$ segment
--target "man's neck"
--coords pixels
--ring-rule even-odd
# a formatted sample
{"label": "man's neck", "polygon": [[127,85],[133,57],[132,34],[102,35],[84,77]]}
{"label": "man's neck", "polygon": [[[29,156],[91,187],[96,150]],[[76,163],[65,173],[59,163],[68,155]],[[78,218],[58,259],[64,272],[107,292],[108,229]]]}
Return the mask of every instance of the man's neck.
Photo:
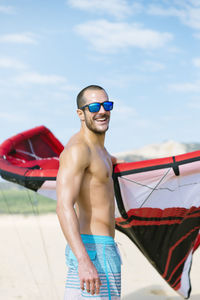
{"label": "man's neck", "polygon": [[105,137],[105,133],[96,133],[86,128],[81,128],[80,133],[81,131],[81,133],[87,141],[91,143],[96,146],[100,146],[100,147],[104,148]]}

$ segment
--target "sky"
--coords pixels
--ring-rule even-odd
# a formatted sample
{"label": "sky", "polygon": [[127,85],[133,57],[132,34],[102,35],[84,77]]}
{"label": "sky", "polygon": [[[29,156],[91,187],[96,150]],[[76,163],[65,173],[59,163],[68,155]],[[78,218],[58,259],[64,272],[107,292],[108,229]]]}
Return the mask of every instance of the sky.
{"label": "sky", "polygon": [[116,153],[141,147],[148,144],[161,143],[168,140],[190,143],[199,142],[200,86],[200,0],[143,0],[139,1],[125,0],[39,0],[0,0],[0,143],[6,139],[22,131],[41,125],[48,127],[65,146],[71,136],[79,130],[80,122],[76,113],[76,96],[81,89],[91,84],[96,84],[104,87],[108,94],[110,100],[114,101],[114,108],[111,114],[110,127],[106,135],[106,147],[110,153]]}

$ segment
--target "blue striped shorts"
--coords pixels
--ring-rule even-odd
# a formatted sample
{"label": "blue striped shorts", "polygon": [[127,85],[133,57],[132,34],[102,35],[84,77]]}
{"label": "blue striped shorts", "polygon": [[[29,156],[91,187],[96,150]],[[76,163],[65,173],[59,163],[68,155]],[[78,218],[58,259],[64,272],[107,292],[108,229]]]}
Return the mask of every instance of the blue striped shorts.
{"label": "blue striped shorts", "polygon": [[81,290],[80,285],[80,281],[78,273],[78,262],[68,244],[66,247],[65,253],[66,255],[66,263],[68,267],[68,271],[66,283],[64,300],[69,300],[88,299],[93,298],[96,300],[100,299],[103,300],[119,300],[121,293],[121,259],[117,245],[112,237],[108,236],[92,235],[88,235],[82,234],[81,237],[88,254],[90,258],[97,270],[102,284],[100,288],[100,292],[97,296],[96,294],[92,295],[85,290]]}

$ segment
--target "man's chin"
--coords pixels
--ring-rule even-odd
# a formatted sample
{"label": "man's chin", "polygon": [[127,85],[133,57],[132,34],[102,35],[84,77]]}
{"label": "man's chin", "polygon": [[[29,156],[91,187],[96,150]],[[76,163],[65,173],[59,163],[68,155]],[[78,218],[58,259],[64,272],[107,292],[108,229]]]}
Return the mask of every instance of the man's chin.
{"label": "man's chin", "polygon": [[107,131],[109,127],[107,126],[108,127],[100,128],[95,128],[91,129],[93,132],[100,135],[101,134],[105,134],[106,130]]}
{"label": "man's chin", "polygon": [[106,134],[104,133],[108,130],[109,126],[108,122],[105,124],[99,124],[95,122],[92,123],[94,124],[88,123],[90,122],[85,122],[87,128],[91,131],[97,134]]}

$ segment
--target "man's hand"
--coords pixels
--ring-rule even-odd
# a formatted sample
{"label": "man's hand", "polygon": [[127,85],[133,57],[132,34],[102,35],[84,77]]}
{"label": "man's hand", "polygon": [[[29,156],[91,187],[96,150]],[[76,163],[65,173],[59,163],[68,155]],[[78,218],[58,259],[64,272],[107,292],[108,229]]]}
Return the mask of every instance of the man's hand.
{"label": "man's hand", "polygon": [[98,273],[95,267],[91,261],[89,259],[88,261],[80,262],[79,263],[78,269],[80,281],[80,286],[83,291],[85,289],[84,284],[86,285],[86,289],[88,293],[91,293],[91,295],[98,294],[100,289],[101,283]]}
{"label": "man's hand", "polygon": [[125,160],[121,159],[118,158],[111,155],[111,160],[113,165],[121,163],[125,163]]}

